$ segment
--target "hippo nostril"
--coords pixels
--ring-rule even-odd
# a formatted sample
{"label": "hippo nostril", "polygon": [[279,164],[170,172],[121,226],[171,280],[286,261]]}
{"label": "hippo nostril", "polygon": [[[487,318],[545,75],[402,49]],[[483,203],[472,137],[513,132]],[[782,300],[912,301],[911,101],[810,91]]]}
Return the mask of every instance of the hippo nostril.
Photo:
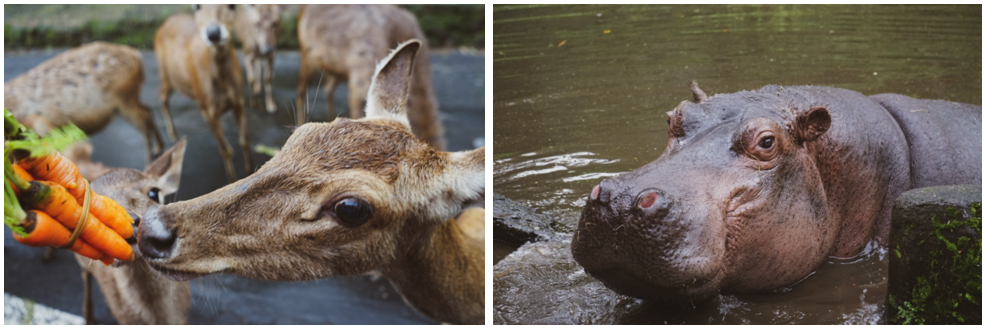
{"label": "hippo nostril", "polygon": [[599,185],[596,185],[593,189],[590,194],[590,199],[593,200],[597,200],[599,195],[600,187]]}
{"label": "hippo nostril", "polygon": [[651,207],[656,202],[659,197],[657,193],[652,191],[645,193],[641,198],[639,205],[640,208],[647,209]]}

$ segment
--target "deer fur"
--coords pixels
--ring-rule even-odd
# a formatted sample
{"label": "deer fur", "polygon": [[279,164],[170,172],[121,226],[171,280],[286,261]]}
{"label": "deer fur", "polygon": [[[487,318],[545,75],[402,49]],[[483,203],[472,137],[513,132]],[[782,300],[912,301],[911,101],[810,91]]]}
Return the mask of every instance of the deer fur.
{"label": "deer fur", "polygon": [[88,134],[96,133],[109,124],[115,114],[119,114],[142,133],[146,142],[145,162],[150,163],[153,156],[163,151],[163,143],[149,107],[140,102],[139,97],[144,78],[141,55],[137,50],[127,46],[100,42],[93,42],[64,52],[44,62],[25,73],[5,83],[4,107],[12,112],[17,120],[42,135],[54,128],[73,123]]}
{"label": "deer fur", "polygon": [[239,128],[239,142],[243,152],[247,174],[253,169],[243,95],[243,83],[237,57],[231,41],[229,29],[235,21],[237,5],[194,5],[195,10],[194,17],[182,14],[169,17],[155,35],[154,46],[159,64],[161,109],[165,117],[169,136],[174,139],[176,135],[170,113],[168,99],[175,89],[195,100],[201,113],[216,138],[229,182],[236,181],[236,174],[232,162],[232,148],[226,140],[219,120],[224,113],[231,110]]}
{"label": "deer fur", "polygon": [[265,92],[265,103],[267,112],[271,113],[275,112],[277,108],[273,98],[272,79],[277,37],[280,30],[281,12],[282,5],[270,4],[260,4],[252,5],[243,5],[237,12],[235,31],[237,38],[241,41],[247,78],[252,90],[252,101],[251,108],[259,105],[261,92]]}
{"label": "deer fur", "polygon": [[[134,244],[135,260],[128,262],[117,262],[110,266],[105,266],[101,263],[76,254],[76,259],[81,266],[84,285],[83,315],[89,325],[95,323],[92,304],[91,279],[95,278],[114,317],[122,325],[143,324],[187,324],[191,301],[191,296],[188,283],[169,280],[152,271]],[[124,207],[139,224],[140,215],[150,207],[162,204],[165,195],[177,192],[186,142],[184,137],[143,171],[126,168],[110,169],[90,184],[94,192],[109,197]],[[91,163],[84,154],[76,153],[80,168]]]}
{"label": "deer fur", "polygon": [[[150,209],[138,234],[140,247],[149,264],[170,279],[185,280],[213,273],[229,273],[267,280],[308,280],[340,275],[354,275],[377,271],[389,278],[410,305],[432,318],[445,322],[479,324],[484,323],[484,246],[482,214],[471,213],[455,219],[463,209],[484,203],[485,148],[453,153],[438,151],[413,135],[406,114],[414,59],[423,43],[413,39],[401,44],[379,64],[368,92],[367,118],[353,120],[341,118],[329,123],[309,123],[298,127],[277,155],[250,176],[201,197]],[[354,222],[339,206],[359,200],[366,219]]]}
{"label": "deer fur", "polygon": [[349,90],[349,109],[351,118],[362,118],[371,81],[377,62],[387,56],[389,50],[410,39],[417,39],[423,42],[413,74],[407,114],[413,133],[437,150],[445,150],[446,142],[439,115],[438,105],[431,83],[430,55],[425,36],[413,15],[406,10],[393,5],[304,5],[298,15],[298,36],[300,47],[300,67],[297,93],[297,125],[305,123],[306,110],[310,110],[308,105],[307,92],[312,75],[319,71],[323,73],[329,120],[335,118],[333,93],[339,83],[347,83]]}

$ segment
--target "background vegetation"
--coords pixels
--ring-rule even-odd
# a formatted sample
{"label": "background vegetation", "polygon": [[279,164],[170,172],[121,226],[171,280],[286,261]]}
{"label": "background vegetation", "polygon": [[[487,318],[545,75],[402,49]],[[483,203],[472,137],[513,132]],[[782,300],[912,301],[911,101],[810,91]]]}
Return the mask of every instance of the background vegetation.
{"label": "background vegetation", "polygon": [[[98,40],[124,44],[145,50],[152,49],[154,33],[167,17],[180,12],[191,13],[191,8],[186,5],[79,5],[47,4],[43,5],[4,5],[4,33],[5,51],[32,48],[71,47]],[[466,46],[480,48],[484,46],[484,5],[400,5],[415,14],[432,47]],[[278,49],[297,49],[298,45],[296,28],[299,5],[289,5],[282,18],[282,27]]]}

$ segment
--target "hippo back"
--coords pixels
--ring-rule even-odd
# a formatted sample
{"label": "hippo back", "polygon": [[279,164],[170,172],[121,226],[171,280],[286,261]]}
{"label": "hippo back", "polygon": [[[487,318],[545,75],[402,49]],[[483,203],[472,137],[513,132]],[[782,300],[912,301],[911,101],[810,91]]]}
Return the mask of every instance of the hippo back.
{"label": "hippo back", "polygon": [[982,164],[981,150],[982,126],[982,107],[976,105],[936,100],[922,100],[896,94],[880,94],[869,97],[886,108],[897,122],[905,135],[909,150],[911,188],[918,188],[941,185],[966,184],[982,184],[981,168]]}

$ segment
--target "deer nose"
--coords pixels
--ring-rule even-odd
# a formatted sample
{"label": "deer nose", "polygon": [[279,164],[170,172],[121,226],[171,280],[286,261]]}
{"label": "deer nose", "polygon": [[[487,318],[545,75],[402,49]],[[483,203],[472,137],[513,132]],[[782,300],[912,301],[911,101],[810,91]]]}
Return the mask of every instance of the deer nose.
{"label": "deer nose", "polygon": [[170,257],[176,242],[177,236],[174,230],[168,228],[163,220],[159,217],[158,210],[161,206],[155,206],[148,209],[142,220],[140,228],[138,230],[138,247],[141,253],[145,257],[155,259],[160,259]]}
{"label": "deer nose", "polygon": [[260,54],[264,56],[266,56],[272,53],[273,49],[274,48],[268,45],[264,45],[260,47]]}
{"label": "deer nose", "polygon": [[221,39],[221,30],[219,26],[215,24],[213,24],[206,27],[206,35],[209,40],[214,43],[218,43]]}

